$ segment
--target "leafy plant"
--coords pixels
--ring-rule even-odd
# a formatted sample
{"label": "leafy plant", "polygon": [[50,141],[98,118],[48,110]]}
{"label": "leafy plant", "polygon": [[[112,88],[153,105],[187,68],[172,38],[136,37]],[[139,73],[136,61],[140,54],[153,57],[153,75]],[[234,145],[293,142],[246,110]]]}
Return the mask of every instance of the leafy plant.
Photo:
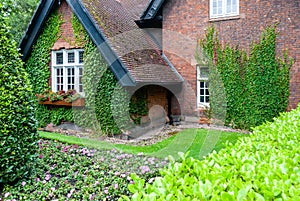
{"label": "leafy plant", "polygon": [[145,156],[141,153],[136,155],[124,153],[116,150],[103,150],[91,149],[73,144],[66,144],[50,140],[40,140],[38,144],[39,146],[37,163],[34,175],[27,179],[21,180],[14,186],[6,185],[4,192],[5,200],[75,200],[117,200],[122,195],[131,195],[126,186],[132,182],[131,173],[135,173],[151,183],[158,174],[158,169],[166,165],[169,161],[161,159]]}
{"label": "leafy plant", "polygon": [[244,50],[237,49],[239,47],[231,47],[227,44],[221,44],[213,27],[209,28],[204,39],[199,40],[196,56],[198,61],[209,65],[210,75],[209,74],[210,86],[210,105],[212,109],[212,116],[217,115],[217,118],[224,120],[226,125],[230,125],[236,128],[249,129],[252,127],[257,126],[267,121],[270,121],[280,113],[287,109],[289,92],[289,70],[292,65],[291,59],[288,60],[287,51],[283,52],[283,58],[276,58],[276,26],[269,26],[262,34],[259,42],[251,44],[249,56]]}
{"label": "leafy plant", "polygon": [[13,39],[19,44],[24,34],[32,16],[36,8],[39,1],[40,0],[14,0],[13,3],[13,7],[11,15],[9,17],[9,25],[12,27],[10,31],[12,33]]}
{"label": "leafy plant", "polygon": [[299,120],[300,116],[300,105],[298,108],[288,113],[283,113],[272,122],[268,122],[253,129],[253,134],[246,138],[239,138],[236,144],[227,143],[226,147],[218,152],[214,152],[210,154],[202,160],[197,160],[187,157],[188,153],[184,154],[180,154],[182,161],[177,163],[172,159],[168,167],[159,172],[163,175],[155,179],[154,184],[146,184],[144,179],[138,177],[133,175],[134,184],[130,184],[128,188],[134,194],[131,198],[124,196],[124,200],[229,200],[300,200],[300,171],[299,167],[300,153],[299,142],[300,124]]}
{"label": "leafy plant", "polygon": [[131,118],[134,122],[136,124],[140,124],[141,122],[141,117],[148,114],[147,96],[147,95],[143,89],[139,89],[141,90],[136,91],[134,95],[131,98],[129,105],[129,110]]}
{"label": "leafy plant", "polygon": [[34,117],[34,103],[32,99],[32,90],[24,67],[17,49],[17,45],[13,39],[7,22],[7,17],[12,6],[9,1],[0,3],[0,53],[1,51],[0,60],[0,126],[1,124],[0,133],[0,197],[3,184],[13,182],[29,175],[30,171],[33,167],[36,157],[37,144],[38,136],[36,130],[36,121]]}

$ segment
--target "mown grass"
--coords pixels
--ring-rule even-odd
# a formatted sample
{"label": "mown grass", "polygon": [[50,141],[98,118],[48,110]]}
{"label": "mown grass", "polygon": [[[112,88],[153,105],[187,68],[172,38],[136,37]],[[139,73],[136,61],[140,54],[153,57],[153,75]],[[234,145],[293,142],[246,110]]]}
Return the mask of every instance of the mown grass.
{"label": "mown grass", "polygon": [[189,156],[199,159],[206,155],[214,150],[218,151],[224,147],[226,141],[233,143],[235,143],[239,137],[245,136],[247,135],[235,132],[226,132],[214,130],[198,129],[186,129],[160,142],[150,145],[144,146],[140,146],[121,144],[115,144],[104,141],[100,141],[92,139],[86,138],[81,138],[73,136],[69,136],[57,133],[40,132],[40,137],[48,139],[56,140],[70,144],[76,144],[85,146],[90,148],[105,149],[110,150],[114,148],[128,153],[136,154],[142,152],[147,155],[156,156],[154,157],[164,158],[170,155],[177,159],[179,151],[184,153],[189,152]]}

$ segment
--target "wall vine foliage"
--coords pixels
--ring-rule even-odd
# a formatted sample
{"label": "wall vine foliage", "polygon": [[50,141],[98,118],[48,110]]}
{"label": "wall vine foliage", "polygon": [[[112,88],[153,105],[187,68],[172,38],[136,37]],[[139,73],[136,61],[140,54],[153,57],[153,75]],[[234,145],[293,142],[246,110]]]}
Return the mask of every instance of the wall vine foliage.
{"label": "wall vine foliage", "polygon": [[80,43],[84,42],[84,72],[83,83],[85,92],[86,108],[79,110],[75,110],[76,114],[74,116],[76,124],[93,129],[94,131],[103,135],[109,135],[118,134],[130,127],[131,123],[129,116],[129,94],[118,84],[117,80],[113,74],[109,69],[109,67],[97,48],[90,39],[84,28],[79,21],[77,17],[73,15],[72,23],[75,34],[76,41]]}
{"label": "wall vine foliage", "polygon": [[[84,73],[83,82],[85,94],[86,106],[85,108],[50,107],[42,105],[38,105],[36,112],[37,119],[39,120],[39,126],[43,127],[50,123],[59,124],[63,121],[73,121],[78,125],[83,127],[92,129],[98,133],[108,135],[117,134],[132,127],[132,121],[129,114],[129,95],[118,83],[116,79],[110,70],[107,64],[86,32],[85,29],[74,14],[71,20],[75,38],[75,45],[84,48]],[[56,10],[48,19],[39,37],[34,45],[30,56],[26,63],[26,68],[35,93],[41,93],[46,90],[50,89],[48,82],[50,75],[49,65],[51,57],[51,49],[60,35],[60,25],[64,22]],[[137,108],[136,110],[141,111]]]}
{"label": "wall vine foliage", "polygon": [[[25,68],[29,75],[28,77],[33,87],[34,93],[41,93],[45,91],[50,89],[48,82],[50,75],[49,65],[51,57],[51,49],[56,41],[59,37],[59,33],[60,27],[63,22],[60,16],[56,10],[49,18],[46,22],[43,28],[41,33],[32,48],[31,54],[26,62]],[[68,108],[60,108],[56,107],[50,108],[46,106],[42,105],[37,105],[35,114],[37,119],[39,123],[39,127],[43,127],[50,123],[59,124],[63,121],[73,121],[72,109]]]}
{"label": "wall vine foliage", "polygon": [[[198,41],[198,47],[197,58],[203,62],[203,58],[208,58],[207,62],[210,68],[210,91],[211,109],[218,113],[218,108],[223,107],[226,103],[225,120],[225,124],[230,125],[236,128],[247,129],[261,124],[267,121],[272,121],[272,119],[287,109],[289,92],[289,70],[292,65],[292,60],[288,58],[288,51],[283,51],[283,58],[276,57],[276,26],[270,26],[261,34],[260,41],[256,43],[252,43],[248,55],[245,50],[239,50],[238,47],[231,47],[229,44],[221,45],[213,26],[208,29],[205,38]],[[220,89],[224,89],[224,96],[218,96]],[[213,82],[218,77],[221,82]]]}

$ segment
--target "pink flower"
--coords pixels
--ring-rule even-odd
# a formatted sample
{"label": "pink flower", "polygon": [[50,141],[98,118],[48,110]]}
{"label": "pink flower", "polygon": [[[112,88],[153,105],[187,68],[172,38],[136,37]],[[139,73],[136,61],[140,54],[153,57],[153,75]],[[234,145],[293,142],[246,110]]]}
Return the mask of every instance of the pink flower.
{"label": "pink flower", "polygon": [[93,200],[93,195],[90,195],[89,198],[91,200]]}
{"label": "pink flower", "polygon": [[144,174],[148,172],[150,172],[150,170],[149,166],[141,166],[140,169],[142,170],[142,174]]}
{"label": "pink flower", "polygon": [[152,178],[147,182],[152,183],[153,183],[154,179],[155,178]]}
{"label": "pink flower", "polygon": [[106,187],[104,191],[105,194],[108,194],[108,188]]}
{"label": "pink flower", "polygon": [[51,178],[51,175],[47,174],[45,178],[46,182],[47,181]]}
{"label": "pink flower", "polygon": [[5,198],[9,196],[11,194],[8,192],[7,193],[6,192],[4,196]]}
{"label": "pink flower", "polygon": [[26,182],[24,180],[21,184],[23,185],[21,186],[25,186],[26,184]]}
{"label": "pink flower", "polygon": [[114,188],[117,189],[118,189],[118,184],[116,184],[118,183],[114,184]]}
{"label": "pink flower", "polygon": [[40,154],[39,157],[41,159],[44,157],[43,154]]}

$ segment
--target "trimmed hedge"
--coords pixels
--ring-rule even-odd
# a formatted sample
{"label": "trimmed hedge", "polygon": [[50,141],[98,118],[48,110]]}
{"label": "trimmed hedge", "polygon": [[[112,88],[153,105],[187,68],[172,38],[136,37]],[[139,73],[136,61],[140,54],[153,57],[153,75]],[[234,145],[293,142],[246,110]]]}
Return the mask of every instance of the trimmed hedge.
{"label": "trimmed hedge", "polygon": [[134,193],[132,199],[124,197],[127,200],[215,200],[229,201],[234,200],[300,200],[300,170],[299,166],[300,156],[300,149],[299,145],[300,137],[300,105],[297,109],[290,112],[281,114],[273,123],[268,122],[258,127],[254,128],[253,134],[248,137],[240,138],[235,145],[229,144],[218,153],[214,152],[207,156],[201,161],[181,155],[182,162],[173,162],[168,168],[161,171],[162,177],[158,177],[152,185],[148,184],[144,187],[144,180],[135,177],[135,185],[129,185],[130,192]]}
{"label": "trimmed hedge", "polygon": [[9,183],[28,175],[36,157],[38,135],[36,131],[36,121],[34,117],[34,103],[32,100],[33,95],[31,87],[17,49],[16,43],[13,39],[5,17],[9,8],[6,3],[0,3],[0,68],[0,133],[0,193],[3,183]]}

